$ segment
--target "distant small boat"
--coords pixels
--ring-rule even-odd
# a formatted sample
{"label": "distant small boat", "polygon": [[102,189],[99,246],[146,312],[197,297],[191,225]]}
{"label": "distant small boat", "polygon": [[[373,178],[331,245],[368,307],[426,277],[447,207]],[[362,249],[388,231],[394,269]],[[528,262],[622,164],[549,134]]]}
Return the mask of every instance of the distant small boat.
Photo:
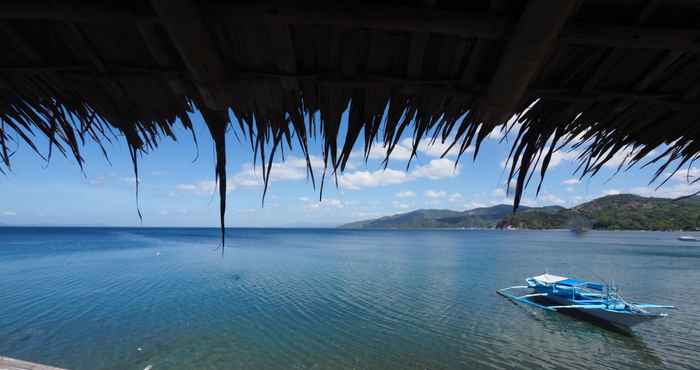
{"label": "distant small boat", "polygon": [[[643,322],[665,317],[666,313],[651,312],[647,309],[674,309],[674,306],[650,304],[631,303],[622,298],[618,291],[614,286],[601,283],[574,279],[562,276],[547,274],[526,278],[526,286],[513,286],[496,291],[503,296],[516,302],[527,304],[550,311],[575,311],[627,332],[634,326]],[[510,290],[530,289],[530,293],[519,296],[513,295]]]}
{"label": "distant small boat", "polygon": [[695,237],[691,236],[681,236],[677,238],[677,239],[681,241],[699,241],[699,239]]}

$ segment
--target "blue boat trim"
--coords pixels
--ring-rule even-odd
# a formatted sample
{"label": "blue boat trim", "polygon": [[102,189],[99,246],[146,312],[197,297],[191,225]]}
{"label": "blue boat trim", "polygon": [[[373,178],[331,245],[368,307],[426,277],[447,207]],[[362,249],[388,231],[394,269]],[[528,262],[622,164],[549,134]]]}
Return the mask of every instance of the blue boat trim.
{"label": "blue boat trim", "polygon": [[587,287],[587,288],[599,291],[603,291],[605,287],[604,284],[578,280],[574,279],[567,279],[556,283],[559,285],[569,286],[576,287]]}
{"label": "blue boat trim", "polygon": [[[574,310],[604,321],[616,327],[626,330],[637,324],[659,318],[666,317],[667,313],[652,312],[647,309],[675,309],[675,306],[643,303],[631,303],[625,300],[614,285],[575,279],[554,275],[545,274],[526,278],[527,285],[514,286],[496,290],[499,294],[515,302],[532,306],[549,311]],[[518,295],[511,293],[515,291],[527,291],[526,294]],[[546,301],[553,304],[544,304],[540,301]]]}

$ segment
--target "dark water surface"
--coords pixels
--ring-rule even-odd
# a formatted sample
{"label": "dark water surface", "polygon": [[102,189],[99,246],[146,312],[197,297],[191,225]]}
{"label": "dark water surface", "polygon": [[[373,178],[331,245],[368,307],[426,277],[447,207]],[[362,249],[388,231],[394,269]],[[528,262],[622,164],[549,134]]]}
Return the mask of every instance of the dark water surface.
{"label": "dark water surface", "polygon": [[[523,368],[568,369],[700,369],[700,244],[678,242],[675,233],[629,232],[591,232],[581,239],[565,231],[380,231],[229,229],[225,257],[216,251],[217,229],[22,228],[0,228],[0,354],[78,370],[117,369],[214,369],[504,369]],[[680,306],[667,318],[637,327],[633,336],[625,336],[567,316],[514,305],[496,294],[495,289],[523,283],[524,277],[549,271],[578,277],[614,279],[628,298]]]}

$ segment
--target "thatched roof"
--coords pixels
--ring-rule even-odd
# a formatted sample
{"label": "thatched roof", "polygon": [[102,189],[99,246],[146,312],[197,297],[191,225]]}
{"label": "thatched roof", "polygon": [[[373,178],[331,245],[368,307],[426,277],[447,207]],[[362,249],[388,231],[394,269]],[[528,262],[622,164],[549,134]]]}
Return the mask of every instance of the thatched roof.
{"label": "thatched roof", "polygon": [[[12,141],[22,141],[34,148],[35,134],[48,136],[52,150],[70,154],[81,164],[80,146],[84,140],[105,141],[114,131],[123,134],[130,146],[136,170],[139,153],[154,148],[162,136],[171,136],[176,121],[191,129],[187,113],[200,109],[216,144],[222,226],[225,207],[225,134],[232,116],[264,166],[271,164],[274,153],[294,142],[307,154],[309,137],[318,134],[323,138],[323,156],[329,171],[342,171],[358,138],[363,136],[366,153],[376,140],[388,146],[388,155],[401,136],[411,132],[416,146],[422,140],[455,138],[453,144],[464,150],[472,144],[476,149],[489,132],[500,127],[513,114],[523,112],[513,145],[511,177],[516,180],[515,206],[535,167],[544,175],[552,151],[565,144],[584,147],[581,174],[594,173],[615,153],[628,147],[637,148],[632,163],[659,146],[664,146],[658,173],[666,172],[664,163],[689,164],[700,152],[698,116],[700,112],[700,5],[694,0],[607,0],[357,1],[241,2],[178,0],[127,1],[11,0],[0,2],[0,155],[3,171],[10,167]],[[345,137],[338,138],[341,115],[349,108]]]}

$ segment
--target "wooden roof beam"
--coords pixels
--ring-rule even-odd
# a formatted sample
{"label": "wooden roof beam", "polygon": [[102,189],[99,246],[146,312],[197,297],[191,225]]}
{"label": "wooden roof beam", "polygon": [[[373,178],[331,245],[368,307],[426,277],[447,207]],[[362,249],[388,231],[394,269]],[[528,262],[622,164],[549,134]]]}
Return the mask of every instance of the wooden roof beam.
{"label": "wooden roof beam", "polygon": [[[512,20],[508,17],[487,12],[477,13],[463,13],[413,7],[389,7],[377,5],[368,5],[361,8],[324,7],[303,8],[271,2],[262,1],[252,4],[218,4],[208,5],[207,11],[214,16],[219,16],[243,24],[252,24],[261,23],[263,18],[267,23],[280,23],[296,25],[316,25],[339,26],[347,28],[362,28],[392,31],[435,33],[469,38],[488,39],[506,39],[511,37]],[[620,48],[667,49],[699,50],[700,45],[697,41],[700,36],[700,29],[690,28],[681,28],[626,26],[573,22],[560,32],[562,42],[596,46],[612,46]]]}
{"label": "wooden roof beam", "polygon": [[94,46],[90,42],[82,30],[74,23],[65,23],[65,29],[61,31],[66,39],[66,44],[73,50],[75,55],[85,55],[89,59],[91,64],[97,69],[99,73],[103,75],[107,74],[108,69],[102,57],[98,53]]}
{"label": "wooden roof beam", "polygon": [[229,102],[224,93],[223,84],[228,77],[223,59],[216,51],[215,45],[200,16],[200,12],[196,5],[190,0],[151,0],[152,5],[169,36],[191,74],[201,96],[201,101],[211,110],[226,110]]}
{"label": "wooden roof beam", "polygon": [[[174,63],[170,54],[164,44],[157,28],[157,25],[149,24],[143,24],[138,27],[141,35],[149,51],[158,65],[162,67],[172,67]],[[188,95],[186,94],[187,89],[183,86],[181,79],[169,76],[165,78],[170,88],[175,95],[184,96]]]}
{"label": "wooden roof beam", "polygon": [[377,30],[448,34],[470,38],[475,37],[497,39],[506,38],[510,22],[509,18],[486,13],[457,13],[450,11],[420,7],[409,7],[374,5],[368,4],[358,7],[338,6],[320,7],[316,6],[307,8],[280,3],[262,1],[253,3],[232,5],[223,3],[208,4],[207,12],[241,24],[252,24],[259,23],[263,20],[268,23],[277,23],[301,25],[317,25],[340,26],[348,28],[363,28]]}
{"label": "wooden roof beam", "polygon": [[655,27],[631,26],[617,26],[580,23],[572,23],[563,30],[561,38],[562,42],[585,45],[604,46],[626,49],[656,49],[700,51],[700,29],[679,29]]}
{"label": "wooden roof beam", "polygon": [[[16,50],[20,52],[33,63],[42,63],[43,59],[39,53],[30,45],[26,42],[22,36],[15,31],[13,27],[4,21],[0,21],[0,35],[4,34],[5,38]],[[0,77],[0,89],[11,89],[12,87],[10,83],[4,78]]]}
{"label": "wooden roof beam", "polygon": [[[487,50],[489,45],[489,41],[485,39],[476,39],[467,58],[467,62],[461,74],[460,83],[461,86],[469,86],[475,83],[479,68],[484,62],[483,57]],[[490,4],[490,10],[501,11],[507,7],[507,3],[503,0],[492,0]]]}
{"label": "wooden roof beam", "polygon": [[53,1],[31,0],[23,0],[19,1],[0,1],[0,19],[13,20],[50,20],[70,22],[119,24],[128,23],[151,23],[159,21],[153,14],[139,14],[130,9],[112,5],[114,2],[92,1]]}
{"label": "wooden roof beam", "polygon": [[518,22],[513,37],[509,42],[484,97],[479,102],[477,108],[478,119],[486,124],[495,125],[505,122],[515,112],[529,85],[536,75],[542,63],[556,44],[556,40],[569,17],[576,10],[577,0],[561,0],[554,2],[547,0],[530,0]]}
{"label": "wooden roof beam", "polygon": [[297,79],[291,75],[295,74],[297,70],[295,52],[290,31],[288,24],[280,24],[274,23],[268,25],[270,39],[271,45],[275,53],[275,59],[277,66],[279,72],[289,74],[289,77],[281,77],[280,81],[284,89],[289,90],[294,90],[299,89],[299,85]]}
{"label": "wooden roof beam", "polygon": [[[642,91],[646,89],[664,73],[668,67],[669,67],[679,59],[684,54],[684,50],[670,50],[665,52],[665,54],[657,64],[653,66],[635,86],[638,91]],[[660,4],[660,0],[649,0],[643,8],[639,17],[639,24],[645,24],[658,8]]]}
{"label": "wooden roof beam", "polygon": [[[412,78],[417,78],[421,75],[425,50],[430,36],[429,32],[418,32],[412,33],[410,38],[406,72],[407,77]],[[429,0],[422,2],[426,9],[431,8],[435,5],[435,0]]]}
{"label": "wooden roof beam", "polygon": [[[209,3],[203,1],[203,14],[243,24],[251,24],[324,25],[351,28],[362,28],[392,31],[435,33],[469,38],[488,39],[509,39],[512,23],[509,17],[488,13],[462,13],[437,9],[428,9],[416,7],[391,7],[376,5],[368,5],[358,8],[337,6],[304,8],[271,1],[261,1],[249,4]],[[561,33],[561,42],[597,46],[606,46],[627,49],[631,48],[700,51],[700,28],[682,28],[623,26],[574,22],[567,26]],[[50,20],[107,24],[160,23],[163,19],[146,13],[140,14],[122,7],[108,6],[92,2],[54,1],[48,3],[37,0],[0,1],[0,19],[11,20],[15,19]],[[655,6],[646,6],[642,18],[650,17]],[[158,1],[168,7],[167,1]]]}

